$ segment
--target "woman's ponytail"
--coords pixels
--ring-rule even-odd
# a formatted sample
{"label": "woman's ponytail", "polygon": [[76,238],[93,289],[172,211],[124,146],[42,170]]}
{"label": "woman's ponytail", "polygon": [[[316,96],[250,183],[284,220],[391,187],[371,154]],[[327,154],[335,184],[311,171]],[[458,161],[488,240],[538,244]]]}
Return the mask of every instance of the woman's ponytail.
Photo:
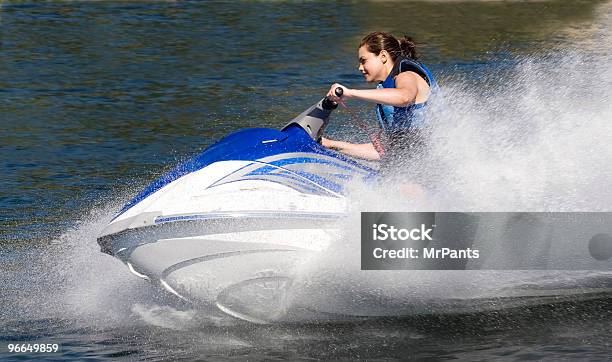
{"label": "woman's ponytail", "polygon": [[402,56],[408,58],[415,60],[418,59],[418,55],[416,49],[417,46],[414,40],[410,37],[406,35],[405,35],[399,39],[398,38],[401,50]]}
{"label": "woman's ponytail", "polygon": [[358,47],[366,46],[368,51],[377,55],[383,50],[385,50],[389,53],[393,60],[404,57],[417,60],[416,43],[410,36],[404,36],[398,39],[389,33],[381,32],[373,32],[364,37]]}

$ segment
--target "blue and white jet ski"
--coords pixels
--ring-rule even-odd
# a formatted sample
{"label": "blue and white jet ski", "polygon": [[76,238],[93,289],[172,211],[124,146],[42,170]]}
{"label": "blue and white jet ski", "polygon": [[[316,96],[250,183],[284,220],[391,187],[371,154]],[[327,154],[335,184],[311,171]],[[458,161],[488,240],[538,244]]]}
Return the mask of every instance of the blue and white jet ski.
{"label": "blue and white jet ski", "polygon": [[[404,273],[372,272],[353,273],[358,267],[351,269],[339,264],[359,261],[359,255],[307,265],[306,282],[299,277],[306,260],[315,260],[337,245],[350,220],[347,186],[354,181],[369,182],[377,178],[377,171],[321,146],[318,142],[336,104],[325,97],[279,130],[258,128],[242,130],[229,135],[161,177],[125,205],[97,239],[102,251],[123,261],[132,273],[150,281],[193,305],[256,323],[287,321],[352,319],[356,317],[479,310],[549,302],[564,297],[598,295],[611,292],[608,260],[612,257],[611,215],[594,213],[575,220],[574,215],[481,214],[476,221],[468,221],[459,213],[436,213],[436,239],[429,246],[457,245],[456,241],[469,242],[465,247],[478,248],[485,257],[458,267],[454,260],[436,260],[432,270],[409,270]],[[589,251],[582,241],[589,241]]]}
{"label": "blue and white jet ski", "polygon": [[[273,300],[278,300],[277,291],[287,287],[287,273],[305,254],[323,250],[336,239],[337,221],[345,216],[347,205],[345,194],[347,183],[354,179],[369,180],[376,176],[376,170],[323,147],[318,143],[336,103],[324,98],[301,114],[280,130],[262,128],[246,129],[230,134],[191,159],[161,177],[126,204],[119,213],[102,232],[98,239],[101,250],[122,260],[135,275],[159,284],[174,295],[193,303],[216,306],[225,313],[254,322],[261,321],[254,310],[246,312],[233,305],[234,294],[246,290],[267,290]],[[264,297],[262,304],[272,303]],[[271,319],[268,312],[265,320]]]}

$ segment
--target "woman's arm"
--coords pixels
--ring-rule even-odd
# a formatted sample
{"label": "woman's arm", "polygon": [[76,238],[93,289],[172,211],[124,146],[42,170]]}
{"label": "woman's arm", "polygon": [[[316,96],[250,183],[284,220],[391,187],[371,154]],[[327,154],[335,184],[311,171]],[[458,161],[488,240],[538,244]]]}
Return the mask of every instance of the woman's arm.
{"label": "woman's arm", "polygon": [[380,156],[374,147],[372,143],[358,144],[347,142],[328,139],[323,137],[321,140],[321,143],[324,147],[335,150],[346,155],[354,157],[372,161],[376,160],[380,160]]}
{"label": "woman's arm", "polygon": [[[336,101],[348,99],[357,99],[377,103],[400,107],[404,107],[415,103],[418,92],[418,74],[411,72],[402,72],[395,78],[396,88],[372,89],[351,89],[339,84],[333,84],[328,93],[327,96]],[[335,90],[338,86],[344,88],[343,94],[341,99],[335,95]]]}

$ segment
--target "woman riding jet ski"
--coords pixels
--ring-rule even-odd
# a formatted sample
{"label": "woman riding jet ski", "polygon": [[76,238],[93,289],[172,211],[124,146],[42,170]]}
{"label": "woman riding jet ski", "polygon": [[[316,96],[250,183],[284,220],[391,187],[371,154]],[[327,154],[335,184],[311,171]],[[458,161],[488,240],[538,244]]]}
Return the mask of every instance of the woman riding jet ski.
{"label": "woman riding jet ski", "polygon": [[[412,39],[406,36],[399,39],[388,33],[374,32],[363,38],[358,47],[359,69],[367,82],[378,82],[377,89],[350,89],[340,84],[333,84],[327,95],[333,101],[341,102],[351,99],[355,99],[375,103],[375,112],[380,132],[376,134],[370,134],[371,142],[364,144],[356,144],[323,138],[322,145],[348,155],[368,160],[381,160],[383,168],[388,169],[394,162],[398,153],[409,152],[408,156],[414,156],[422,142],[420,134],[425,123],[425,112],[430,96],[437,91],[436,81],[429,70],[417,60],[416,46]],[[338,88],[343,90],[341,98],[335,94]]]}
{"label": "woman riding jet ski", "polygon": [[[512,268],[512,263],[504,264],[510,256],[525,254],[525,245],[516,244],[517,232],[528,233],[529,240],[545,240],[541,245],[546,253],[553,241],[590,239],[591,253],[599,264],[610,258],[610,231],[595,220],[573,230],[561,227],[555,228],[542,217],[513,216],[511,220],[498,220],[499,227],[490,228],[476,223],[459,225],[472,234],[483,233],[467,241],[490,240],[496,242],[492,250],[481,252],[490,258],[449,270],[422,270],[403,273],[358,271],[344,278],[327,271],[320,273],[316,263],[298,273],[310,256],[322,255],[341,240],[340,225],[347,215],[346,188],[353,180],[367,182],[377,177],[377,171],[323,146],[330,141],[321,138],[330,114],[345,91],[358,98],[356,91],[337,85],[332,87],[333,93],[305,111],[280,130],[258,128],[242,130],[229,135],[158,179],[128,203],[103,231],[98,239],[102,251],[123,261],[131,272],[158,285],[180,298],[200,307],[210,307],[231,316],[256,323],[351,318],[357,317],[468,310],[465,306],[500,306],[497,298],[526,296],[529,303],[551,300],[546,296],[570,295],[575,292],[584,293],[584,289],[570,289],[564,276],[553,283],[547,269],[538,274],[522,271],[489,274],[471,270],[460,273],[455,269]],[[418,110],[411,106],[384,109],[382,102],[378,105],[381,127],[392,117],[391,129],[401,121],[418,122]],[[441,222],[436,214],[436,242],[444,241],[440,234],[456,240],[459,228]],[[406,135],[410,141],[411,134],[390,132],[391,143],[383,143],[386,155]],[[415,64],[401,60],[398,69],[395,86],[401,86],[397,79]],[[538,259],[532,263],[520,264],[522,269],[556,264]],[[577,266],[583,271],[598,265],[585,258]],[[307,274],[306,282],[294,277]],[[327,260],[326,268],[339,260]],[[325,287],[319,288],[317,275]],[[430,88],[435,84],[428,78]],[[353,261],[345,257],[342,262]]]}

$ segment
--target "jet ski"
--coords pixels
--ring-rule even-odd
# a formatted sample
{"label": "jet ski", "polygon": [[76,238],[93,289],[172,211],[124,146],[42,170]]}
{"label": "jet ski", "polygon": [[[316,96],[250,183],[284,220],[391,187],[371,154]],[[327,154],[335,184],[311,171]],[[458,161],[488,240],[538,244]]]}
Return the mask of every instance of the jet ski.
{"label": "jet ski", "polygon": [[[563,215],[531,213],[482,214],[435,213],[436,232],[430,246],[480,249],[484,257],[470,262],[443,259],[437,260],[428,268],[426,259],[418,260],[427,270],[409,270],[404,273],[367,271],[359,273],[359,265],[345,266],[359,261],[359,253],[352,248],[342,251],[355,252],[350,257],[309,264],[304,272],[304,261],[315,260],[337,245],[348,225],[358,221],[351,218],[347,197],[352,182],[373,183],[378,177],[377,170],[321,146],[319,141],[337,104],[324,97],[279,130],[263,128],[245,129],[232,133],[162,176],[128,202],[103,230],[97,239],[102,251],[121,260],[133,274],[156,284],[176,297],[199,308],[255,323],[315,320],[341,320],[375,316],[465,311],[544,303],[562,300],[560,296],[587,296],[610,292],[609,261],[612,254],[612,214]],[[588,241],[590,257],[585,246],[580,240]]]}
{"label": "jet ski", "polygon": [[323,98],[279,130],[264,128],[243,129],[227,136],[159,178],[125,205],[97,238],[102,251],[123,261],[133,274],[157,284],[176,296],[191,303],[212,306],[232,316],[255,322],[264,322],[274,318],[267,307],[264,318],[254,305],[247,311],[235,302],[240,293],[252,291],[260,296],[259,304],[268,306],[279,301],[279,295],[292,281],[286,276],[305,255],[323,250],[336,238],[337,224],[346,214],[346,185],[354,179],[368,182],[376,177],[376,170],[321,146],[319,142],[336,103],[327,98]]}

